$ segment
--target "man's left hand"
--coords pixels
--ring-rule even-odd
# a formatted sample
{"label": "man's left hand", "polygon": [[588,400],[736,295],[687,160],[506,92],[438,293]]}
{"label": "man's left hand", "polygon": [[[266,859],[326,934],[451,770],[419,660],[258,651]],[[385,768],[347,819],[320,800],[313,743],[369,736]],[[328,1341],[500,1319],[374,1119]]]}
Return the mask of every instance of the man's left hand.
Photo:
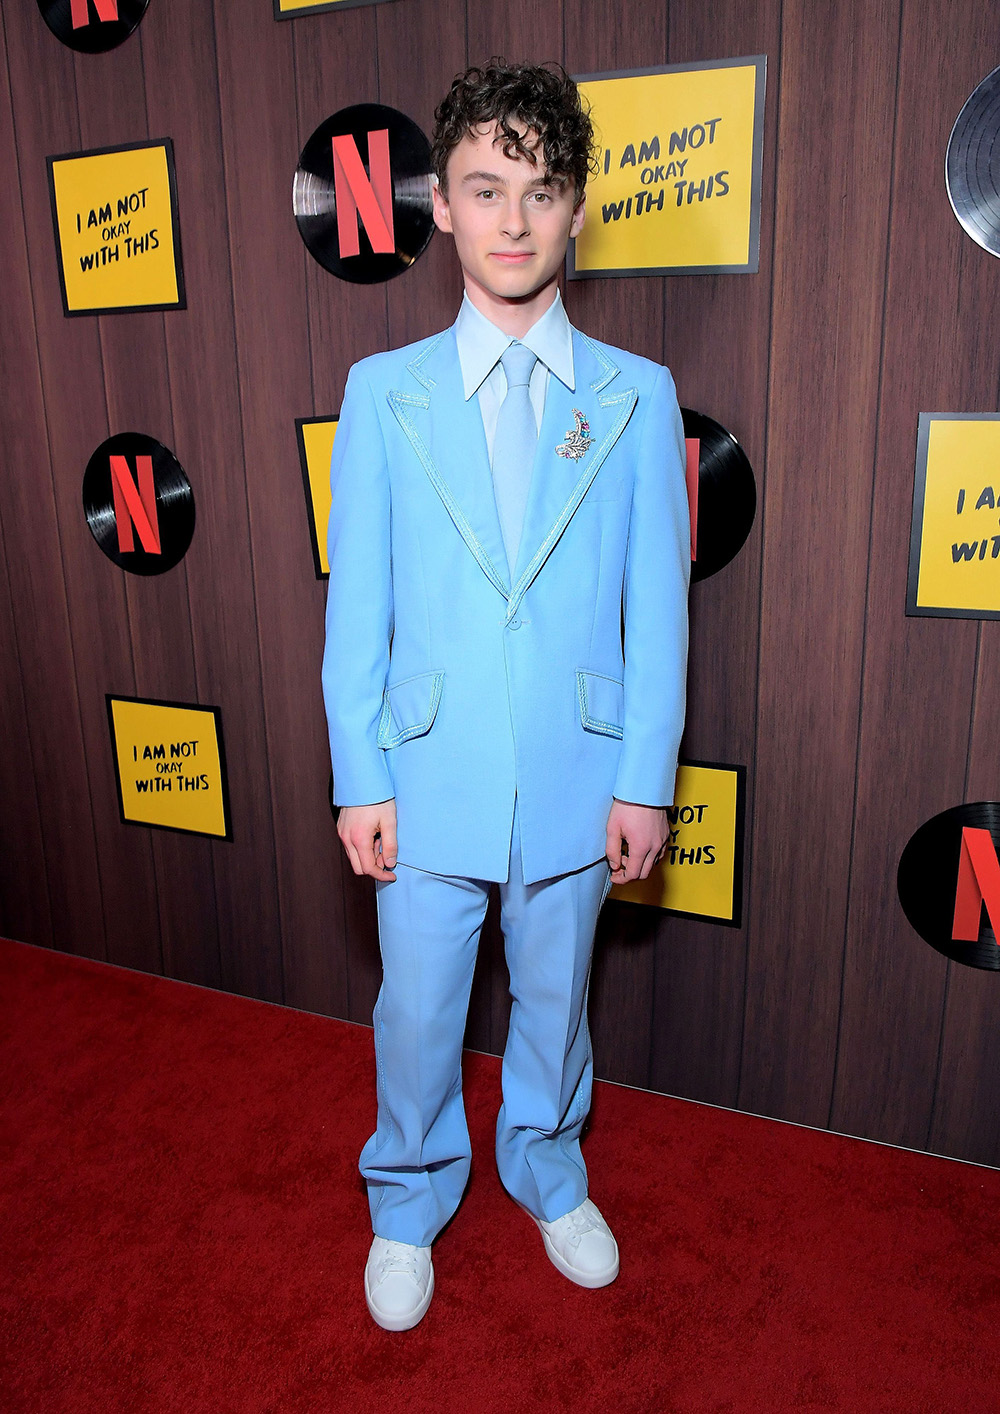
{"label": "man's left hand", "polygon": [[666,808],[649,806],[621,801],[615,798],[607,822],[607,856],[611,869],[612,883],[619,884],[647,878],[653,867],[664,855],[670,832]]}

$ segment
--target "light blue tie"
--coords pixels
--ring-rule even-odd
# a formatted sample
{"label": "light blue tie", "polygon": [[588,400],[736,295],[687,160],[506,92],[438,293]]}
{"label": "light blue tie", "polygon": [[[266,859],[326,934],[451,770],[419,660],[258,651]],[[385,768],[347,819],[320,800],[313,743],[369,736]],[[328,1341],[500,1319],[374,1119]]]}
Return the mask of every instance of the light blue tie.
{"label": "light blue tie", "polygon": [[505,351],[500,360],[506,376],[508,389],[499,411],[494,439],[492,469],[495,496],[511,579],[514,571],[530,484],[537,437],[537,428],[529,394],[529,382],[537,357],[531,350],[522,344],[514,343]]}

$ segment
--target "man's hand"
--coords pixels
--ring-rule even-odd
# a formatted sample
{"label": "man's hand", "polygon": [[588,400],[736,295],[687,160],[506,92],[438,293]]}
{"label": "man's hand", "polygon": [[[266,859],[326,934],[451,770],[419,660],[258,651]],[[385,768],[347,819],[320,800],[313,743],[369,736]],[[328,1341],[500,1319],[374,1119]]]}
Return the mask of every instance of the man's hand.
{"label": "man's hand", "polygon": [[663,857],[670,832],[666,809],[621,801],[615,798],[607,822],[607,856],[611,869],[612,883],[621,884],[647,878],[653,866]]}
{"label": "man's hand", "polygon": [[338,834],[356,875],[368,875],[378,880],[394,881],[397,855],[397,825],[395,799],[391,798],[383,802],[373,804],[341,807],[337,823]]}

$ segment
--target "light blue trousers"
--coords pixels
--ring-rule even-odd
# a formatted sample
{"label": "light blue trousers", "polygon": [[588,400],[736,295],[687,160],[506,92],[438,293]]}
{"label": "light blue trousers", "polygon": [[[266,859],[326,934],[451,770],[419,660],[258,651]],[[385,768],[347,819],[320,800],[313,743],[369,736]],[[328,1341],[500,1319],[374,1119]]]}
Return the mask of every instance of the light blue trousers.
{"label": "light blue trousers", "polygon": [[[377,1070],[378,1126],[361,1151],[359,1168],[367,1184],[373,1229],[377,1236],[428,1246],[456,1211],[470,1174],[471,1148],[462,1095],[461,1052],[479,939],[488,901],[490,882],[423,871],[398,863],[395,880],[375,883],[384,977],[373,1014]],[[587,1017],[587,1002],[597,916],[610,888],[610,868],[605,858],[585,868],[525,886],[521,866],[516,799],[508,881],[500,885],[501,923],[513,1005],[502,1066],[502,1101],[496,1125],[496,1159],[501,1180],[508,1192],[538,1217],[551,1221],[574,1209],[588,1194],[587,1174],[579,1136],[591,1103],[593,1063]]]}

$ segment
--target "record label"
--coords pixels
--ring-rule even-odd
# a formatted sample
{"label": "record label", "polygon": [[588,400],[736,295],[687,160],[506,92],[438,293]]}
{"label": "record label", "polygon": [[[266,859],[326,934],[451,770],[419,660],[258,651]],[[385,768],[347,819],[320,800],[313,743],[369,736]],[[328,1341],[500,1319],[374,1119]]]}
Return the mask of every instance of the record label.
{"label": "record label", "polygon": [[118,433],[101,444],[89,460],[83,480],[83,505],[89,527],[103,553],[122,569],[143,576],[160,574],[174,567],[186,553],[194,533],[195,509],[191,485],[173,453],[154,438],[137,432]]}
{"label": "record label", "polygon": [[300,234],[308,250],[323,267],[343,280],[366,284],[388,281],[409,268],[427,247],[433,233],[431,149],[425,134],[411,119],[397,110],[378,104],[359,104],[340,110],[317,127],[302,150],[293,183],[293,210]]}
{"label": "record label", "polygon": [[692,526],[692,582],[698,582],[713,575],[730,563],[745,543],[754,522],[756,510],[756,488],[753,470],[745,453],[733,435],[708,415],[686,408],[681,408],[685,438],[698,444],[697,477],[688,484]]}
{"label": "record label", "polygon": [[149,0],[38,0],[39,10],[48,27],[61,42],[78,52],[89,53],[105,52],[118,46],[131,35],[142,19]]}
{"label": "record label", "polygon": [[946,162],[946,179],[949,198],[956,217],[969,236],[990,253],[1000,256],[1000,68],[995,68],[975,89],[964,105],[955,123],[949,139]]}
{"label": "record label", "polygon": [[1000,924],[1000,860],[996,857],[1000,842],[1000,802],[979,802],[960,805],[934,816],[917,829],[902,852],[897,873],[897,892],[907,920],[926,943],[951,960],[983,970],[1000,971],[1000,948],[995,927]]}

